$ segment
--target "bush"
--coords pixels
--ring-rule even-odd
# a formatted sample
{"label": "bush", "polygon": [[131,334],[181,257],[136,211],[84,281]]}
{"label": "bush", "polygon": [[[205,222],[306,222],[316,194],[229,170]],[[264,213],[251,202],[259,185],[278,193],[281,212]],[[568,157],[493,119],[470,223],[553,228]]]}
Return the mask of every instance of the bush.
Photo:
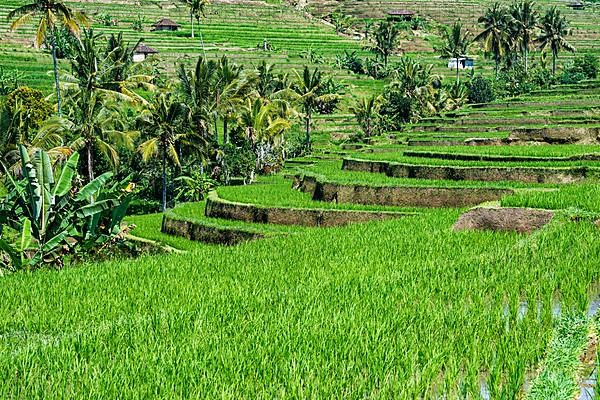
{"label": "bush", "polygon": [[492,84],[490,80],[480,75],[476,75],[467,85],[468,93],[468,102],[472,104],[476,104],[487,103],[495,100],[495,93]]}
{"label": "bush", "polygon": [[599,68],[599,61],[597,56],[591,54],[587,54],[580,57],[575,58],[573,62],[567,69],[568,72],[574,75],[577,74],[581,74],[584,78],[580,80],[587,79],[594,79],[597,77]]}
{"label": "bush", "polygon": [[401,92],[397,90],[386,88],[382,97],[381,104],[379,109],[380,121],[382,130],[387,131],[397,131],[401,129],[402,125],[410,120],[412,112],[413,103],[411,99],[407,97]]}
{"label": "bush", "polygon": [[212,178],[225,184],[229,183],[231,179],[237,177],[241,178],[246,182],[250,182],[253,178],[256,165],[256,155],[246,140],[239,147],[231,143],[225,144],[217,157],[217,163],[212,172]]}
{"label": "bush", "polygon": [[580,72],[572,70],[565,70],[560,76],[560,83],[565,84],[576,84],[586,79],[586,75],[582,72]]}
{"label": "bush", "polygon": [[[0,247],[3,257],[0,257],[0,266],[11,271],[22,269],[30,270],[45,265],[62,266],[65,254],[73,254],[80,257],[102,250],[115,243],[122,232],[121,222],[126,213],[131,196],[131,186],[127,183],[111,183],[112,176],[110,172],[101,175],[83,187],[77,185],[77,166],[80,155],[75,151],[55,176],[49,155],[44,150],[37,150],[31,159],[25,146],[19,146],[23,178],[17,181],[6,171],[6,186],[8,193],[0,205]],[[17,234],[9,235],[10,230]]]}
{"label": "bush", "polygon": [[15,109],[18,102],[27,112],[28,126],[33,129],[37,128],[43,122],[53,114],[54,110],[52,104],[45,100],[43,93],[39,90],[30,88],[26,86],[22,86],[13,91],[7,96],[5,104],[7,109]]}

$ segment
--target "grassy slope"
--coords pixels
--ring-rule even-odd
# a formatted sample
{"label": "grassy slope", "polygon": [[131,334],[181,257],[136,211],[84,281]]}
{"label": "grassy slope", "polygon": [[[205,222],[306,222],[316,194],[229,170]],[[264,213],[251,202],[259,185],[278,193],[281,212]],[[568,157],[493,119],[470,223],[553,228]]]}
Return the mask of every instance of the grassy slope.
{"label": "grassy slope", "polygon": [[[490,370],[517,386],[521,378],[518,366],[532,366],[542,355],[551,331],[551,299],[559,286],[565,306],[585,309],[589,284],[600,276],[592,260],[600,258],[597,230],[586,224],[557,224],[533,236],[484,233],[448,233],[458,213],[454,211],[441,211],[419,218],[320,230],[227,248],[199,245],[189,254],[147,257],[136,260],[102,263],[63,270],[13,274],[0,280],[4,300],[0,312],[0,397],[45,398],[84,397],[103,398],[263,398],[350,397],[415,398],[418,393],[431,395],[432,386],[452,394],[460,386],[472,394],[478,393],[479,370]],[[539,319],[531,312],[518,322],[518,304],[523,299],[541,299],[544,309]],[[503,309],[507,303],[510,311],[508,320]]]}

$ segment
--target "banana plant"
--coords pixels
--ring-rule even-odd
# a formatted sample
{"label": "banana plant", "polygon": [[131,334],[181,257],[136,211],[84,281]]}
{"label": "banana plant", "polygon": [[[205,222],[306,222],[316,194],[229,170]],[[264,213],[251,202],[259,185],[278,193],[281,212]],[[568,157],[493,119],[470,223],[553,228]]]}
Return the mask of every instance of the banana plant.
{"label": "banana plant", "polygon": [[[120,231],[120,224],[126,212],[131,195],[121,190],[122,183],[113,184],[111,188],[106,187],[113,177],[112,173],[108,172],[99,176],[81,188],[76,187],[77,167],[80,153],[74,152],[55,175],[53,166],[48,153],[38,149],[31,158],[25,146],[19,146],[22,179],[18,180],[5,170],[6,184],[9,192],[6,198],[0,204],[0,250],[6,254],[11,261],[3,263],[12,269],[29,268],[45,263],[53,263],[66,253],[82,249],[89,250],[109,240]],[[5,232],[5,227],[11,227],[10,235]],[[13,232],[18,232],[16,240]]]}

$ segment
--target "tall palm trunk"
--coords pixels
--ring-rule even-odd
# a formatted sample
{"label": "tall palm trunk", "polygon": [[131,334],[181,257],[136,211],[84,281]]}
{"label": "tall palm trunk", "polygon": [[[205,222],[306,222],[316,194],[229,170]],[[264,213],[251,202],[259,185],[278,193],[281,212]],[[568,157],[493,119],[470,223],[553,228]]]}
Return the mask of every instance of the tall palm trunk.
{"label": "tall palm trunk", "polygon": [[163,213],[166,209],[167,205],[167,173],[166,169],[167,165],[166,144],[163,143],[162,150],[163,150],[162,159],[162,179],[163,183],[162,192],[162,206],[161,206]]}
{"label": "tall palm trunk", "polygon": [[555,75],[556,71],[557,63],[557,51],[553,50],[552,52],[553,56],[552,65],[552,75]]}
{"label": "tall palm trunk", "polygon": [[62,113],[61,95],[59,82],[58,69],[58,65],[56,49],[56,37],[54,27],[51,33],[52,37],[51,42],[51,47],[53,62],[54,75],[56,95],[57,95],[57,104],[58,116],[61,117]]}
{"label": "tall palm trunk", "polygon": [[457,57],[456,70],[456,79],[457,85],[460,81],[459,74],[459,62]]}
{"label": "tall palm trunk", "polygon": [[89,140],[86,144],[87,160],[88,178],[90,182],[94,179],[93,164],[93,142]]}
{"label": "tall palm trunk", "polygon": [[227,115],[224,115],[223,120],[223,137],[224,135],[223,142],[225,144],[227,144],[228,140],[228,119]]}
{"label": "tall palm trunk", "polygon": [[309,111],[306,115],[305,120],[306,137],[305,138],[305,146],[307,150],[310,150],[311,145],[310,144],[310,130],[311,114]]}
{"label": "tall palm trunk", "polygon": [[194,18],[192,13],[190,13],[191,29],[191,34],[192,40],[195,36],[194,27]]}
{"label": "tall palm trunk", "polygon": [[496,55],[495,58],[495,77],[496,81],[498,78],[499,68],[500,58],[499,60],[499,55]]}

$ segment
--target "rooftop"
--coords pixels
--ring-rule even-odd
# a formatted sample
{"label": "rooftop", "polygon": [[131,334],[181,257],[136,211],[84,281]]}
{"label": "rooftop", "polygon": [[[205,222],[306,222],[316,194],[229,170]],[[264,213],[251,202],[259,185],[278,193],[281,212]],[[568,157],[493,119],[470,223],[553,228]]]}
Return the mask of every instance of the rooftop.
{"label": "rooftop", "polygon": [[166,18],[163,18],[154,24],[152,25],[155,27],[179,27],[180,25],[174,21],[170,19]]}
{"label": "rooftop", "polygon": [[134,53],[139,54],[158,54],[159,52],[151,47],[146,45],[142,42],[141,42],[137,44],[137,45],[134,49]]}
{"label": "rooftop", "polygon": [[392,10],[388,11],[388,15],[397,16],[402,16],[415,15],[415,12],[410,10],[403,9],[400,9],[396,10]]}

